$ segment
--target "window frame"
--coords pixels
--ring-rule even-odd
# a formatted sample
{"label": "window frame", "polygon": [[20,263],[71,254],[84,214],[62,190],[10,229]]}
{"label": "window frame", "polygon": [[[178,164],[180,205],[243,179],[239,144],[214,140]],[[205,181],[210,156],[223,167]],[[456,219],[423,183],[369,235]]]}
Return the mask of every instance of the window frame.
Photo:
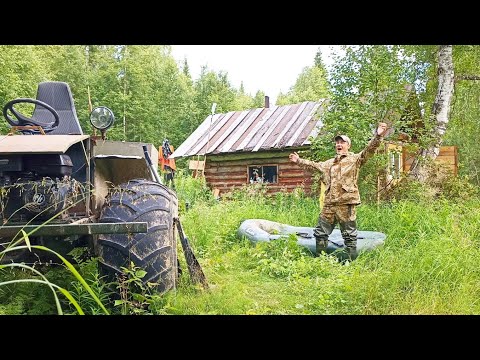
{"label": "window frame", "polygon": [[247,177],[247,184],[255,184],[260,182],[253,181],[255,182],[250,182],[250,168],[253,167],[261,168],[262,174],[262,176],[264,172],[263,168],[266,167],[275,167],[276,171],[275,169],[276,182],[261,182],[261,184],[279,184],[279,173],[278,164],[261,164],[257,165],[255,164],[251,164],[253,165],[248,165],[246,166],[247,174],[246,179]]}
{"label": "window frame", "polygon": [[389,169],[388,173],[391,177],[392,179],[396,180],[400,179],[403,171],[403,156],[402,151],[400,151],[390,150],[388,156],[389,154],[388,162],[389,164],[388,169]]}

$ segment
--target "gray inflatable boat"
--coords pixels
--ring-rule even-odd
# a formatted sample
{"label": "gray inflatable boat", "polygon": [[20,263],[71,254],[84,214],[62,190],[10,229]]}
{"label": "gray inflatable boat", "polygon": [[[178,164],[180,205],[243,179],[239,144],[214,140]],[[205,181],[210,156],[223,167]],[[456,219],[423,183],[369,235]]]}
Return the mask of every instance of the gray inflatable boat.
{"label": "gray inflatable boat", "polygon": [[[316,253],[316,245],[313,233],[314,228],[310,227],[297,227],[262,219],[248,219],[241,224],[237,232],[238,238],[248,238],[252,243],[263,242],[267,242],[281,238],[287,238],[291,234],[297,235],[297,244],[305,247],[313,253]],[[384,244],[386,236],[384,233],[371,231],[358,231],[357,242],[357,252],[369,251],[379,246]],[[344,248],[344,242],[339,229],[334,229],[332,233],[329,237],[329,242],[326,251],[328,255]]]}

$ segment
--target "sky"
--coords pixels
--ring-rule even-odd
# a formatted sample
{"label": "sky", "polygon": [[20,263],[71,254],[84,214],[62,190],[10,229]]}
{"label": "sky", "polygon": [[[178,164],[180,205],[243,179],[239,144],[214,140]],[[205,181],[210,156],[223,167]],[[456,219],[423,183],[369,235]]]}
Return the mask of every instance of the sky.
{"label": "sky", "polygon": [[270,99],[270,104],[274,105],[279,92],[286,93],[294,84],[304,67],[313,66],[316,53],[319,47],[322,52],[322,59],[327,68],[331,65],[332,61],[330,54],[335,47],[331,45],[172,45],[172,54],[178,63],[182,64],[186,56],[191,75],[195,81],[198,77],[202,66],[207,65],[210,70],[227,72],[229,81],[234,88],[239,89],[242,81],[246,92],[254,97],[258,90],[264,91]]}

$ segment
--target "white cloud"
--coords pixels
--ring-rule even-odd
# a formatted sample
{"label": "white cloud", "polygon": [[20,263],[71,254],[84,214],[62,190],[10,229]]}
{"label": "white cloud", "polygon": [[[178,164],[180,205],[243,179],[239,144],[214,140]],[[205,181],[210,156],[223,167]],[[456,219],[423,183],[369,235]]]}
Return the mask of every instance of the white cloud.
{"label": "white cloud", "polygon": [[320,46],[324,63],[328,68],[332,61],[330,57],[332,46],[328,45],[172,45],[172,54],[180,65],[183,61],[186,56],[189,66],[191,75],[194,80],[198,78],[202,66],[207,65],[209,69],[216,71],[223,71],[228,73],[228,78],[232,86],[238,89],[242,81],[246,92],[254,96],[258,90],[264,91],[270,98],[270,103],[274,105],[279,92],[286,93],[294,83],[304,67],[313,65],[315,54]]}

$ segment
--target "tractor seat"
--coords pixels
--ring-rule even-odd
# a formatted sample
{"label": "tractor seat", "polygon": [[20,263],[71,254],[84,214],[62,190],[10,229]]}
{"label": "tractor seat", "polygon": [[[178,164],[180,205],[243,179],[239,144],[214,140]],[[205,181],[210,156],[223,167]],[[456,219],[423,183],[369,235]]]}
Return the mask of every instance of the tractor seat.
{"label": "tractor seat", "polygon": [[[71,91],[69,85],[64,82],[41,82],[38,86],[36,99],[46,103],[55,109],[59,116],[59,126],[48,133],[50,134],[57,135],[84,135],[78,119]],[[46,109],[40,106],[36,105],[33,114],[32,118],[43,119],[46,121],[53,121],[53,115]]]}

